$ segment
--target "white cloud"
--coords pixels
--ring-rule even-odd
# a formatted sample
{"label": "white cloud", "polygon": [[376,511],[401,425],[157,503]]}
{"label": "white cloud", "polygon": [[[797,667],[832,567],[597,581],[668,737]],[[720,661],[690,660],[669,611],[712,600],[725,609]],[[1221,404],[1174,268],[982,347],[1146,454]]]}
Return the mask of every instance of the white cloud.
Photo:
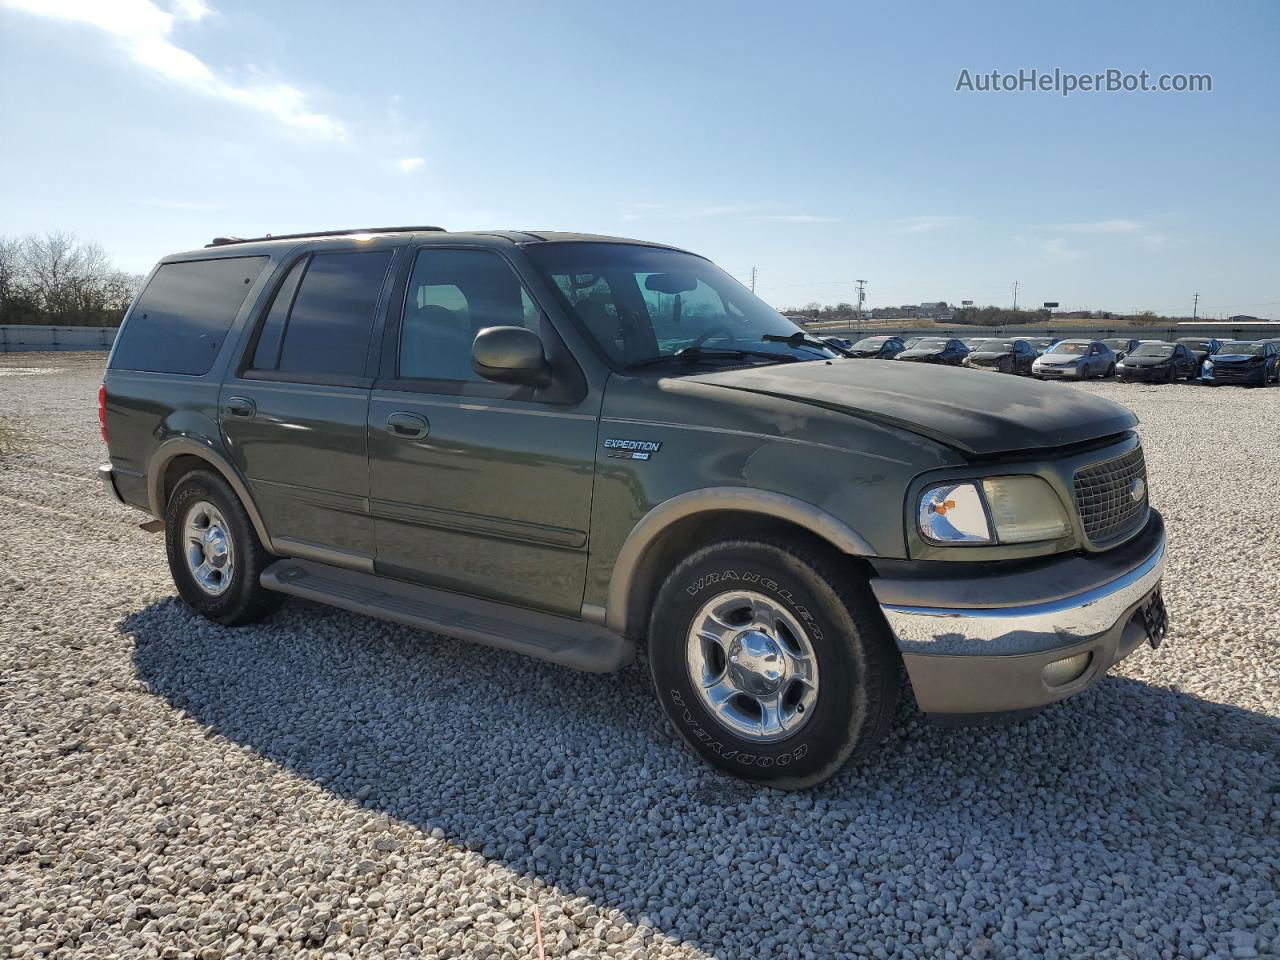
{"label": "white cloud", "polygon": [[962,220],[962,217],[945,215],[947,216],[919,216],[906,218],[897,222],[897,226],[894,231],[899,234],[914,234],[936,232],[952,225]]}
{"label": "white cloud", "polygon": [[400,171],[406,173],[412,172],[423,166],[425,160],[421,157],[407,157],[399,160],[397,165]]}
{"label": "white cloud", "polygon": [[1047,259],[1058,262],[1070,262],[1079,260],[1088,256],[1088,252],[1081,249],[1070,247],[1066,239],[1062,237],[1055,237],[1044,241],[1041,246],[1042,253]]}
{"label": "white cloud", "polygon": [[838,218],[826,216],[820,216],[804,214],[785,214],[781,215],[765,215],[752,217],[753,220],[792,223],[802,224],[831,223],[838,222]]}
{"label": "white cloud", "polygon": [[1142,226],[1140,222],[1128,219],[1107,219],[1105,220],[1057,225],[1054,229],[1075,233],[1094,234],[1126,234],[1138,232]]}
{"label": "white cloud", "polygon": [[213,13],[204,0],[175,0],[169,11],[148,0],[0,0],[0,5],[47,18],[88,25],[104,31],[118,43],[133,62],[174,83],[204,95],[245,106],[268,115],[284,125],[327,138],[343,139],[344,125],[328,115],[308,109],[304,92],[286,82],[270,81],[237,84],[216,73],[197,56],[171,42],[175,22],[196,23]]}

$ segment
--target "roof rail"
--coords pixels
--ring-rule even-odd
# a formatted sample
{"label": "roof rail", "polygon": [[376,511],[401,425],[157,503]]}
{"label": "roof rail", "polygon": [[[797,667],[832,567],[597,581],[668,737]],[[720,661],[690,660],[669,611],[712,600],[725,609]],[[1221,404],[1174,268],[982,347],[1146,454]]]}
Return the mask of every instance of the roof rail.
{"label": "roof rail", "polygon": [[214,238],[205,248],[270,240],[289,240],[362,234],[378,234],[408,232],[444,232],[444,227],[424,225],[415,226],[374,227],[330,230],[299,233],[246,238],[220,236]]}

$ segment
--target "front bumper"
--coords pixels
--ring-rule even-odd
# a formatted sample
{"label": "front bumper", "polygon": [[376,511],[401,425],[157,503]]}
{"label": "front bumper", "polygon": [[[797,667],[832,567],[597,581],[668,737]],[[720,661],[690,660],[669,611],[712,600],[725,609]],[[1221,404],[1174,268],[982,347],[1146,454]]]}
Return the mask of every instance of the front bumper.
{"label": "front bumper", "polygon": [[1211,368],[1201,368],[1201,379],[1205,382],[1211,384],[1223,383],[1265,385],[1268,375],[1265,365],[1252,365],[1248,367],[1240,367],[1225,365],[1215,365]]}
{"label": "front bumper", "polygon": [[1133,367],[1117,368],[1116,375],[1119,380],[1164,380],[1170,377],[1169,368],[1163,366],[1155,367],[1145,366],[1141,367]]}
{"label": "front bumper", "polygon": [[[986,715],[1028,710],[1062,699],[1088,688],[1147,639],[1155,647],[1163,638],[1166,620],[1160,588],[1165,562],[1166,540],[1162,518],[1153,510],[1147,528],[1129,543],[1102,554],[1067,556],[1001,573],[954,579],[872,579],[871,585],[899,647],[919,705],[925,713],[945,715]],[[1081,672],[1047,680],[1046,666],[1075,657]]]}
{"label": "front bumper", "polygon": [[1033,366],[1033,375],[1047,378],[1081,379],[1082,377],[1080,366],[1062,367]]}

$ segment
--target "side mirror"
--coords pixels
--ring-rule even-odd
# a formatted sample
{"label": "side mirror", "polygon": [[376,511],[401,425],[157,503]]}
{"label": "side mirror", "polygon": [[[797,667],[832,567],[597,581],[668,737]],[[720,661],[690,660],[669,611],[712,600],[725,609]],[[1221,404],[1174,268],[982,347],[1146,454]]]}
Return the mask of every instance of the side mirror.
{"label": "side mirror", "polygon": [[472,368],[480,376],[497,382],[544,387],[551,381],[551,372],[540,338],[527,328],[512,326],[497,326],[484,329],[475,337],[472,349]]}

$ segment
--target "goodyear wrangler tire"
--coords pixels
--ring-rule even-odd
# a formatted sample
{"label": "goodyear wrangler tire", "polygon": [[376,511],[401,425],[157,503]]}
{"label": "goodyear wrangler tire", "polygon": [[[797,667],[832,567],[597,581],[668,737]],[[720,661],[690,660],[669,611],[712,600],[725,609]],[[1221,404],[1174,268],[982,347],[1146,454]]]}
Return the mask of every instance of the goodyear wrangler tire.
{"label": "goodyear wrangler tire", "polygon": [[785,789],[804,789],[828,779],[848,760],[870,754],[883,738],[892,719],[900,687],[900,657],[867,586],[837,559],[810,547],[778,541],[744,540],[718,543],[699,550],[676,567],[660,589],[650,621],[649,660],[657,694],[668,717],[691,749],[712,765],[744,780]]}

